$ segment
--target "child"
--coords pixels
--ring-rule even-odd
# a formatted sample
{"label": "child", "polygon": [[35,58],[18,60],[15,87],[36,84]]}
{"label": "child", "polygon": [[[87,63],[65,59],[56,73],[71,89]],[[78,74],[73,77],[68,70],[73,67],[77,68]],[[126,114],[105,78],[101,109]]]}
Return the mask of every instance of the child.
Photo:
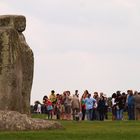
{"label": "child", "polygon": [[47,99],[46,102],[47,109],[48,113],[48,119],[50,119],[50,116],[52,120],[53,114],[53,108],[51,100]]}

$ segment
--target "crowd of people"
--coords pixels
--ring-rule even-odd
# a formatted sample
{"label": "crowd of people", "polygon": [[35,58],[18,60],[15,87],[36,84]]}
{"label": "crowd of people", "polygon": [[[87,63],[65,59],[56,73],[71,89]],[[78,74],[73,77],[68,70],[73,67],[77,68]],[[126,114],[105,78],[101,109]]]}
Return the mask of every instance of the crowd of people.
{"label": "crowd of people", "polygon": [[112,112],[112,120],[124,120],[124,112],[127,112],[128,118],[128,120],[140,120],[140,93],[136,91],[134,92],[131,90],[127,90],[127,93],[119,91],[116,92],[111,95],[113,96],[108,98],[105,94],[96,92],[93,93],[93,95],[88,92],[88,90],[85,90],[81,98],[79,98],[78,90],[75,90],[75,94],[71,95],[70,91],[64,91],[63,94],[56,94],[54,90],[52,90],[50,96],[48,97],[47,95],[43,97],[43,101],[42,105],[39,101],[36,101],[33,110],[34,113],[38,113],[43,114],[41,113],[47,114],[48,118],[48,119],[52,119],[57,118],[55,119],[70,120],[98,120],[102,121],[106,119],[108,119],[108,112]]}

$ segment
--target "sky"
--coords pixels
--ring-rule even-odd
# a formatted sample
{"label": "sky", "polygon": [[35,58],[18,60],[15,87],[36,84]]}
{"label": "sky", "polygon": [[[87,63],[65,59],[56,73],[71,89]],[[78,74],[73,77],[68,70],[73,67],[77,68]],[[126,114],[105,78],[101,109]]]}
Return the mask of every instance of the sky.
{"label": "sky", "polygon": [[33,0],[0,0],[0,15],[13,14],[22,15],[26,16],[27,24],[26,30],[23,32],[26,38],[28,44],[34,53],[34,77],[31,96],[31,105],[37,100],[42,101],[43,95],[49,95],[52,89],[56,91],[56,93],[61,93],[66,90],[70,90],[72,95],[77,88],[81,96],[86,88],[92,95],[94,91],[103,92],[109,96],[118,90],[126,92],[127,89],[140,90],[140,38],[140,0],[41,0],[37,1]]}

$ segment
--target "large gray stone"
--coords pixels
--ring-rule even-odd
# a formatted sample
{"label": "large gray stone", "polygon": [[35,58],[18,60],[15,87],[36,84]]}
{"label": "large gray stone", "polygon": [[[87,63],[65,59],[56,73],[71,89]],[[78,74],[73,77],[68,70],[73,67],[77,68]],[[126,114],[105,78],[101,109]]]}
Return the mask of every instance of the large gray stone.
{"label": "large gray stone", "polygon": [[25,40],[25,38],[22,32],[25,30],[26,24],[26,20],[24,16],[18,15],[7,15],[3,16],[0,16],[0,110],[11,110],[26,114],[30,114],[30,97],[33,78],[33,68],[34,62],[33,57],[33,53],[29,46],[27,44]]}
{"label": "large gray stone", "polygon": [[41,119],[31,118],[24,114],[18,113],[20,112],[12,111],[0,111],[0,131],[3,130],[11,131],[28,130],[40,130],[57,129],[61,129],[63,128],[61,124],[55,121],[50,121],[43,119]]}

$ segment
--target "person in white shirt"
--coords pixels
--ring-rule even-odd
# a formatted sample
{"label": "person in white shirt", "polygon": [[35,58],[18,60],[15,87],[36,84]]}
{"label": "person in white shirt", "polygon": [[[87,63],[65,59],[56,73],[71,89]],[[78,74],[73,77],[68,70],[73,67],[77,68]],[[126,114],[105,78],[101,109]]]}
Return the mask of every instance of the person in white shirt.
{"label": "person in white shirt", "polygon": [[111,99],[112,105],[112,120],[116,120],[116,104],[115,100],[116,96],[116,93],[113,93],[112,96],[112,101]]}

